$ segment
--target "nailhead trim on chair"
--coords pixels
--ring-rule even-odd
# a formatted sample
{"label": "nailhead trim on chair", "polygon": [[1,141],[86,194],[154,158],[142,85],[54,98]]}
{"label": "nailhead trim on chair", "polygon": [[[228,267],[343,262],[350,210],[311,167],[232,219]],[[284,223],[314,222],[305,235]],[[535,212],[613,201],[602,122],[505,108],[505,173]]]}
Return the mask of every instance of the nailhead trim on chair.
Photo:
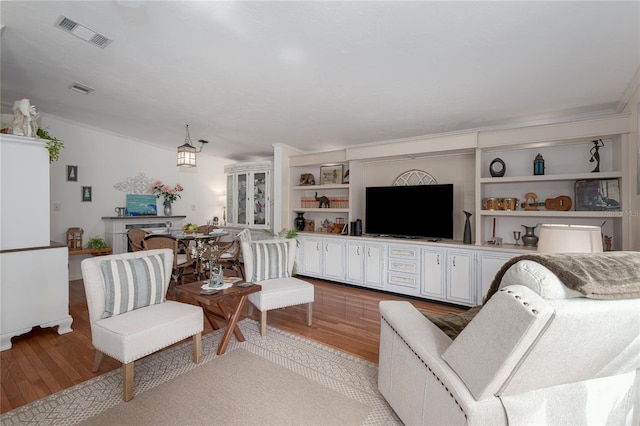
{"label": "nailhead trim on chair", "polygon": [[[520,295],[518,295],[511,290],[509,289],[503,289],[499,290],[502,292],[506,292],[508,294],[513,294],[515,299],[520,300],[522,299]],[[536,309],[534,308],[529,310],[534,314],[538,314],[540,312]],[[524,306],[528,307],[530,306],[529,302],[523,301],[521,301]]]}
{"label": "nailhead trim on chair", "polygon": [[420,361],[431,373],[441,385],[449,394],[459,408],[463,414],[466,420],[468,420],[467,414],[465,413],[463,408],[453,395],[452,393],[442,381],[436,374],[427,364],[413,349],[404,339],[390,323],[382,316],[382,319],[396,334],[402,341]]}
{"label": "nailhead trim on chair", "polygon": [[[198,333],[194,333],[178,339],[168,344],[158,348],[150,350],[150,351],[133,360],[127,361],[130,362],[134,362],[139,360],[142,358],[159,351],[168,347],[178,342],[180,342],[189,338],[193,337],[193,336]],[[107,355],[123,363],[127,363],[128,362],[118,360],[118,357],[114,356],[114,354],[111,354],[103,350],[102,352],[106,355]]]}

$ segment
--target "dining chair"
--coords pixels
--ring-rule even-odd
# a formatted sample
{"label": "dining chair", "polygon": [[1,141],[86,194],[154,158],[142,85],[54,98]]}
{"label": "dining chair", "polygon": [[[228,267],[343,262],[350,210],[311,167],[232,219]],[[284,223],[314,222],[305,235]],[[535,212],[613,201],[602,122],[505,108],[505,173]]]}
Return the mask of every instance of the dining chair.
{"label": "dining chair", "polygon": [[147,232],[141,229],[134,228],[127,231],[127,236],[129,247],[132,252],[144,250],[142,243],[143,239],[149,234]]}
{"label": "dining chair", "polygon": [[215,229],[218,227],[211,225],[199,225],[196,232],[199,234],[203,234],[207,235]]}
{"label": "dining chair", "polygon": [[143,239],[142,244],[145,250],[150,250],[167,248],[172,250],[174,255],[172,274],[171,278],[175,286],[184,283],[184,276],[192,275],[196,277],[198,273],[196,259],[192,258],[190,251],[183,242],[172,236],[164,235],[149,235]]}
{"label": "dining chair", "polygon": [[225,269],[229,269],[234,271],[236,276],[240,277],[244,280],[246,280],[244,270],[240,261],[241,249],[239,239],[235,238],[234,241],[225,243],[217,243],[218,247],[221,252],[220,256],[218,258],[218,263]]}

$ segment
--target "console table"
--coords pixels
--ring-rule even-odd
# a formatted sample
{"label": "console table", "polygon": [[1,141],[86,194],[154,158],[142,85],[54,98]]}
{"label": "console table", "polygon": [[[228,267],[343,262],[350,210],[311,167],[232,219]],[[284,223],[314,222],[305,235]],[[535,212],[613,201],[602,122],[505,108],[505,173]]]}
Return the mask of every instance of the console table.
{"label": "console table", "polygon": [[165,231],[169,228],[174,229],[180,229],[186,216],[125,216],[121,217],[115,216],[110,217],[101,217],[105,224],[105,241],[112,249],[113,254],[127,253],[128,249],[127,232],[131,229],[143,229],[148,232],[157,231]]}

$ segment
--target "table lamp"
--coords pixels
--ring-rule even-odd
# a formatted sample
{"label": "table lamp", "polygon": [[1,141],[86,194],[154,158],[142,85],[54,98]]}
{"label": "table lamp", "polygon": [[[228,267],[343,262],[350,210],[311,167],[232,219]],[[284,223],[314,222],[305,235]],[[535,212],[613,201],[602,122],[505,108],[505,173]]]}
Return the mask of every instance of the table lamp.
{"label": "table lamp", "polygon": [[603,252],[603,246],[600,226],[567,225],[561,224],[541,224],[537,249],[538,252],[547,253],[592,253]]}

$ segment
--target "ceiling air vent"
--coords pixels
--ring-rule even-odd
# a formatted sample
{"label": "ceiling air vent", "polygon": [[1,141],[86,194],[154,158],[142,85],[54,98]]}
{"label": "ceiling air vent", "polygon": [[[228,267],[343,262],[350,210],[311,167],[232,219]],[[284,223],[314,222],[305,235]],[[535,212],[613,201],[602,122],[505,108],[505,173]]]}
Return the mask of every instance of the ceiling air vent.
{"label": "ceiling air vent", "polygon": [[60,16],[55,24],[56,27],[77,37],[98,47],[103,48],[110,44],[112,40],[103,35],[96,32],[64,16]]}
{"label": "ceiling air vent", "polygon": [[90,87],[76,82],[69,86],[69,89],[85,95],[93,91],[94,91],[94,89]]}

